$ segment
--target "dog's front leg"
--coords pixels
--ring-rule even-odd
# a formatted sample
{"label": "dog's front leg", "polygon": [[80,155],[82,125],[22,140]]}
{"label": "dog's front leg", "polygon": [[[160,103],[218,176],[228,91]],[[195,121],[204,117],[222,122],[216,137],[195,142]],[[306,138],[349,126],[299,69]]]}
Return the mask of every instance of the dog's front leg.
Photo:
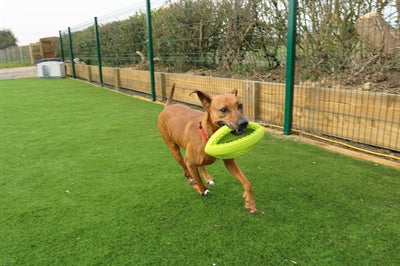
{"label": "dog's front leg", "polygon": [[212,177],[205,168],[204,166],[200,166],[199,168],[207,184],[211,185],[212,186],[214,185],[214,181]]}
{"label": "dog's front leg", "polygon": [[245,208],[249,210],[250,213],[255,213],[257,212],[256,205],[252,191],[252,185],[245,176],[234,159],[224,159],[224,163],[226,167],[230,172],[233,176],[234,176],[240,181],[243,186],[244,190],[244,192],[243,196],[245,200]]}
{"label": "dog's front leg", "polygon": [[198,193],[205,196],[210,193],[209,192],[209,191],[205,186],[202,180],[198,170],[198,167],[190,164],[189,162],[186,162],[186,164],[190,174],[194,179],[194,180],[189,181],[189,184],[198,191]]}

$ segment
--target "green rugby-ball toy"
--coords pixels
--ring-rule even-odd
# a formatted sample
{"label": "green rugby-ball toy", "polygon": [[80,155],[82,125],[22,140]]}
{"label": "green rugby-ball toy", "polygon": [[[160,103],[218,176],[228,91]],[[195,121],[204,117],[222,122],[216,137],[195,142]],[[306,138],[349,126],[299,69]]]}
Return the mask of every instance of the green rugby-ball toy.
{"label": "green rugby-ball toy", "polygon": [[217,130],[210,138],[207,143],[205,147],[205,152],[210,155],[217,158],[226,159],[231,159],[243,155],[253,149],[256,144],[261,140],[264,135],[264,128],[256,123],[252,122],[249,122],[244,134],[238,136],[231,133],[232,129],[231,130],[228,126],[224,126]]}

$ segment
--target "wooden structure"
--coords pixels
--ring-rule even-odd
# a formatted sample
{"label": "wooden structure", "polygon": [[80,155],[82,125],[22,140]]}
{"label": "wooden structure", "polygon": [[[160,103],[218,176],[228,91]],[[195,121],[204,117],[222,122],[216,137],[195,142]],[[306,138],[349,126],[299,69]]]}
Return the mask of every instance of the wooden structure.
{"label": "wooden structure", "polygon": [[[314,86],[295,86],[293,122],[294,128],[310,132],[344,139],[400,152],[400,95],[367,92],[356,90],[325,88]],[[219,78],[155,72],[156,94],[158,100],[165,100],[173,83],[176,83],[174,100],[196,105],[200,105],[199,101],[196,96],[189,95],[192,90],[198,89],[213,95],[230,92],[233,88],[237,88],[244,104],[246,115],[252,120],[277,125],[283,125],[284,113],[285,84]],[[103,83],[112,87],[117,91],[123,88],[146,94],[150,94],[149,72],[126,68],[118,68],[102,67]],[[98,83],[99,81],[98,67],[80,64],[75,64],[76,78]],[[66,63],[68,77],[72,75],[71,64]]]}
{"label": "wooden structure", "polygon": [[54,58],[60,56],[60,48],[59,37],[47,37],[45,38],[41,38],[39,42],[37,43],[31,43],[29,46],[31,62],[34,65],[36,61],[37,60],[49,58]]}

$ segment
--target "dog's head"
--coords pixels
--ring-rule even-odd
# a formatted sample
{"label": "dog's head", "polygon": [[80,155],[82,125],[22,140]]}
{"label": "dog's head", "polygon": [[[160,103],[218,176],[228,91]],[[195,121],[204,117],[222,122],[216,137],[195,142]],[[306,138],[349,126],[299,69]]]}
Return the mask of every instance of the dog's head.
{"label": "dog's head", "polygon": [[195,90],[191,93],[196,93],[201,102],[203,106],[209,114],[210,120],[214,127],[221,127],[225,125],[232,129],[232,133],[236,135],[240,135],[244,133],[247,126],[248,122],[243,113],[243,105],[237,96],[237,90],[235,89],[228,93],[224,94],[213,97],[198,90]]}

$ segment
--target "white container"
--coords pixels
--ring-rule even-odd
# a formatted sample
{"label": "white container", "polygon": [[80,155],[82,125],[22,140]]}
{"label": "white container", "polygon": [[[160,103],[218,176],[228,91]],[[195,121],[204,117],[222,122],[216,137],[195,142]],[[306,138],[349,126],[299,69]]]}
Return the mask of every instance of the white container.
{"label": "white container", "polygon": [[38,73],[38,77],[41,78],[61,78],[65,77],[65,66],[63,62],[53,61],[47,61],[37,64]]}

